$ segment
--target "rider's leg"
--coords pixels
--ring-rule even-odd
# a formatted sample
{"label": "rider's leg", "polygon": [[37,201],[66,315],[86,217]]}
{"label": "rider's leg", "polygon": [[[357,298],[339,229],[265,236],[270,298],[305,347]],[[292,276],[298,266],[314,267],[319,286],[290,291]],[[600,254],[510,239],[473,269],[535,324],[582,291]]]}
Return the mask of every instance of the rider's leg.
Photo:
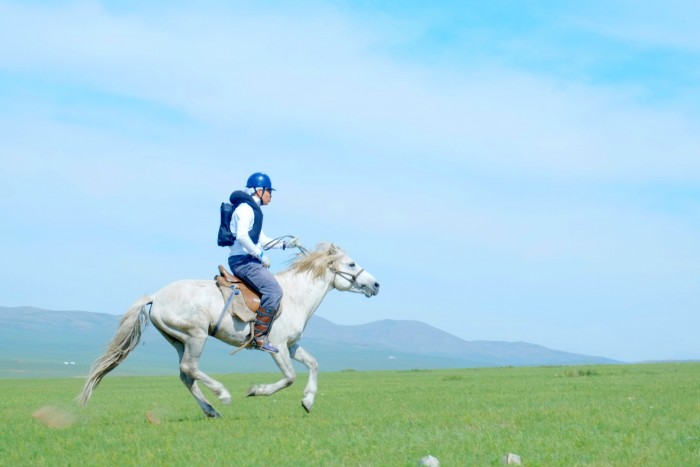
{"label": "rider's leg", "polygon": [[254,339],[253,343],[256,348],[266,351],[275,353],[279,352],[276,348],[267,342],[267,336],[269,333],[275,314],[274,310],[269,312],[261,306],[257,311],[257,315],[254,324]]}
{"label": "rider's leg", "polygon": [[261,294],[261,302],[254,325],[254,339],[253,343],[256,348],[269,352],[275,353],[279,350],[267,342],[267,338],[275,316],[279,308],[282,297],[282,290],[274,276],[268,269],[264,267],[260,261],[251,257],[249,257],[244,260],[232,264],[233,260],[228,262],[234,274],[243,280],[252,288]]}

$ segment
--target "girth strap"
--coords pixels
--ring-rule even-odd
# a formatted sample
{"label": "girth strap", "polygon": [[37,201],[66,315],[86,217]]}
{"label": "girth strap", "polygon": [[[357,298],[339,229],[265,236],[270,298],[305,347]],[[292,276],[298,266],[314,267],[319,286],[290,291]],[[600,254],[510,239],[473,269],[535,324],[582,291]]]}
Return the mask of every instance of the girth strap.
{"label": "girth strap", "polygon": [[238,289],[233,286],[229,287],[232,291],[232,292],[225,304],[223,308],[219,318],[212,331],[210,334],[211,336],[215,336],[217,332],[229,306],[234,296],[239,293]]}

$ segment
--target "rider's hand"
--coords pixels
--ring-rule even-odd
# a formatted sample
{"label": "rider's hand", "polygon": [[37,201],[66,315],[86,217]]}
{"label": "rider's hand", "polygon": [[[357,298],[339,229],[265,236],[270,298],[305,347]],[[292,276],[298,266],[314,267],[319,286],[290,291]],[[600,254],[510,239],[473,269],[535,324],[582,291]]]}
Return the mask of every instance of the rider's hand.
{"label": "rider's hand", "polygon": [[269,256],[265,255],[262,251],[260,257],[260,259],[262,263],[265,268],[270,268],[271,263],[270,260]]}
{"label": "rider's hand", "polygon": [[300,246],[301,242],[299,238],[297,237],[293,237],[293,238],[285,242],[284,247],[287,248],[295,248]]}

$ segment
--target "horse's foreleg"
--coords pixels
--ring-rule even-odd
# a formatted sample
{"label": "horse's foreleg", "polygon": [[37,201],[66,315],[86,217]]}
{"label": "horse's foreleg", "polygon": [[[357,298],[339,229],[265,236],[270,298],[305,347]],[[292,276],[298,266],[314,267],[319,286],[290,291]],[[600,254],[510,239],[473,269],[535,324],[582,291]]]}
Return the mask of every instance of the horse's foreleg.
{"label": "horse's foreleg", "polygon": [[289,351],[286,347],[280,347],[278,353],[274,354],[271,354],[274,360],[282,372],[284,377],[275,383],[269,384],[253,385],[248,389],[247,396],[257,396],[261,395],[268,396],[273,394],[280,390],[290,386],[296,380],[296,375],[290,358]]}
{"label": "horse's foreleg", "polygon": [[296,345],[295,345],[290,348],[290,353],[292,358],[304,364],[309,370],[308,381],[304,391],[304,396],[302,400],[302,407],[308,412],[310,412],[314,402],[317,391],[318,364],[316,359],[304,349]]}

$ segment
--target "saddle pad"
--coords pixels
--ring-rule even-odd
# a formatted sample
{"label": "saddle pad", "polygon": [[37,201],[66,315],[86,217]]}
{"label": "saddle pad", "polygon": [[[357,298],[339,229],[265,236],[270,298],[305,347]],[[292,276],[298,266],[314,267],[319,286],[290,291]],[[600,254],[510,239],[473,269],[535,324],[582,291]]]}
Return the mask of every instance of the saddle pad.
{"label": "saddle pad", "polygon": [[231,300],[227,310],[228,312],[244,322],[250,322],[254,321],[256,317],[256,313],[249,308],[240,289],[235,284],[232,288],[223,284],[219,281],[217,276],[216,282],[218,287],[223,295],[224,303],[228,302],[229,298],[233,293],[233,297]]}

